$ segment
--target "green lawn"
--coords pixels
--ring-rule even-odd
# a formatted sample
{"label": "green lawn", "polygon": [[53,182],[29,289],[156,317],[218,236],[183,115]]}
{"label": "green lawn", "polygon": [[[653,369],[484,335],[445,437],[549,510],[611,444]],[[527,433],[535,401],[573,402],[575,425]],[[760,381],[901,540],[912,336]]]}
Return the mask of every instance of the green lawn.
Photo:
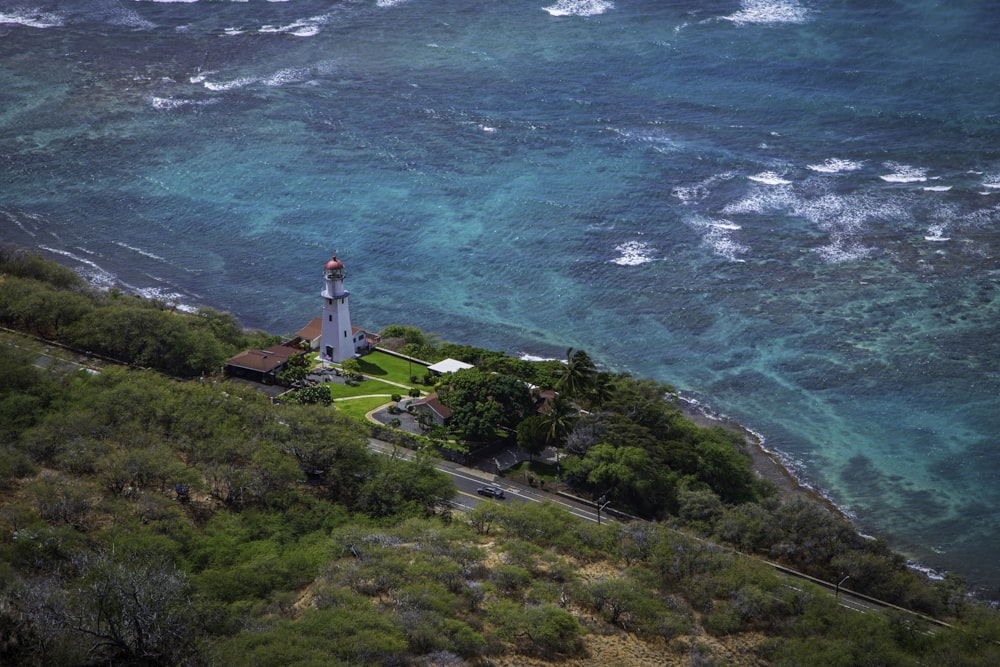
{"label": "green lawn", "polygon": [[328,383],[331,396],[335,400],[339,398],[377,394],[389,395],[394,394],[406,395],[406,390],[402,388],[377,380],[365,380],[354,386],[335,383]]}
{"label": "green lawn", "polygon": [[343,413],[358,419],[364,420],[366,413],[371,410],[389,402],[389,398],[385,397],[373,397],[371,398],[364,398],[337,400],[334,403],[335,408]]}
{"label": "green lawn", "polygon": [[411,383],[409,378],[411,373],[421,379],[426,371],[426,366],[384,353],[380,351],[375,351],[358,358],[362,373],[368,376],[420,388],[425,391],[429,389],[424,385]]}

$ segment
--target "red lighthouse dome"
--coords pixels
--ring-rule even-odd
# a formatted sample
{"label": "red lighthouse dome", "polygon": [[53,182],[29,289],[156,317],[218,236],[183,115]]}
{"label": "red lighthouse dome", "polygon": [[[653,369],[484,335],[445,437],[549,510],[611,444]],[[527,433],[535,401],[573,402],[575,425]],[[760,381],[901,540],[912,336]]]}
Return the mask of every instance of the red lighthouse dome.
{"label": "red lighthouse dome", "polygon": [[329,271],[344,270],[344,264],[334,256],[325,264],[325,270]]}

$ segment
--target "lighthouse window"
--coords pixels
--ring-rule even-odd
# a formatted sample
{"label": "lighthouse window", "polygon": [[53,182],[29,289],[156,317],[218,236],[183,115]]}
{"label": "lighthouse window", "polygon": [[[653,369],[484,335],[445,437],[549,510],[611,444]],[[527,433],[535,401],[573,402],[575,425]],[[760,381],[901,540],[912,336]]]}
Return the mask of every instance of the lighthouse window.
{"label": "lighthouse window", "polygon": [[344,334],[345,339],[348,335],[347,331],[345,329]]}
{"label": "lighthouse window", "polygon": [[330,315],[328,315],[328,321],[332,322],[332,314]]}

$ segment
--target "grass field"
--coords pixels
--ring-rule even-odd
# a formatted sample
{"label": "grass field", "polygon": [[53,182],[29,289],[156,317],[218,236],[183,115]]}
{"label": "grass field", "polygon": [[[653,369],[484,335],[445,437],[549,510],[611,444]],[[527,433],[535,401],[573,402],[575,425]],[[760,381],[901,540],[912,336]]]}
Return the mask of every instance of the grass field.
{"label": "grass field", "polygon": [[362,373],[367,376],[420,388],[426,390],[426,386],[419,383],[411,383],[410,378],[411,373],[421,379],[426,371],[426,366],[417,362],[410,362],[404,359],[378,351],[374,351],[359,358]]}
{"label": "grass field", "polygon": [[340,400],[334,402],[335,408],[343,413],[361,420],[364,420],[366,413],[371,410],[389,402],[389,397],[371,397],[367,398],[363,398]]}
{"label": "grass field", "polygon": [[377,380],[365,380],[354,386],[335,383],[328,383],[331,396],[334,400],[341,398],[377,394],[389,395],[394,394],[406,395],[406,390],[402,388]]}

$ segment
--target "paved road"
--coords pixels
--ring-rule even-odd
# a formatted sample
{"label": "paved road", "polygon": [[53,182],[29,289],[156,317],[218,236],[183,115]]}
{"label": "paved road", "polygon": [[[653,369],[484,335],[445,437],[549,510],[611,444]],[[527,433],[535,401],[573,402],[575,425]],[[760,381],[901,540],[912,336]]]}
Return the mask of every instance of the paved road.
{"label": "paved road", "polygon": [[[440,460],[435,462],[435,468],[452,476],[458,492],[452,504],[457,508],[470,509],[481,502],[549,502],[563,507],[575,516],[588,521],[606,523],[615,520],[602,512],[599,519],[596,509],[589,505],[575,502],[568,498],[524,485],[514,481],[481,471],[464,467],[452,462]],[[950,627],[948,624],[870,597],[852,592],[842,588],[838,589],[835,584],[818,579],[764,559],[743,553],[690,534],[682,533],[686,536],[768,565],[789,578],[789,586],[794,587],[795,578],[808,580],[828,590],[831,595],[836,595],[838,603],[842,606],[860,613],[879,613],[892,609],[910,614],[924,623],[925,632],[935,627]],[[413,452],[376,439],[369,439],[369,446],[374,451],[407,459],[413,456]],[[475,490],[486,484],[498,486],[505,490],[506,500],[499,501],[479,496]]]}
{"label": "paved road", "polygon": [[[607,523],[610,518],[602,512],[599,520],[596,508],[495,475],[447,461],[437,460],[434,467],[451,476],[458,492],[452,502],[459,509],[470,509],[481,502],[548,502],[560,506],[581,519],[594,522]],[[373,451],[409,460],[415,454],[410,450],[393,445],[370,437],[369,446]],[[505,499],[498,501],[478,495],[476,489],[487,484],[501,487],[505,492]]]}

